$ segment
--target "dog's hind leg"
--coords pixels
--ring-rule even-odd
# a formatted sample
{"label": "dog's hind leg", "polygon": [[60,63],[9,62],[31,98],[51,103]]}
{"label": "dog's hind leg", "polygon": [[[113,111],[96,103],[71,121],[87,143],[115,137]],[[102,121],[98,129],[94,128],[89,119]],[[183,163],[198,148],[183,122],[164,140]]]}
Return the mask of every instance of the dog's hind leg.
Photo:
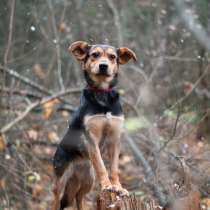
{"label": "dog's hind leg", "polygon": [[60,203],[60,209],[58,210],[62,210],[72,205],[74,200],[76,197],[76,195],[79,190],[80,184],[75,176],[71,176],[73,177],[70,177],[66,185],[64,193]]}
{"label": "dog's hind leg", "polygon": [[85,196],[79,193],[76,195],[76,201],[77,209],[80,210],[86,210],[84,209],[83,198]]}
{"label": "dog's hind leg", "polygon": [[53,191],[54,195],[54,199],[52,205],[52,210],[59,210],[60,208],[60,189],[59,185],[58,180],[56,180]]}

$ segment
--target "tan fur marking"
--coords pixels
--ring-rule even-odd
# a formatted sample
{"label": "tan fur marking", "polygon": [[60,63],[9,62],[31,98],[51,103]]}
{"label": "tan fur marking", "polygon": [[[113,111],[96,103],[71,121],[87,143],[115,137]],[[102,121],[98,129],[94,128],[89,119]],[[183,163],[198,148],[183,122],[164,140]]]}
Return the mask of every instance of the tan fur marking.
{"label": "tan fur marking", "polygon": [[108,54],[113,54],[117,56],[116,51],[112,48],[108,48],[104,51]]}
{"label": "tan fur marking", "polygon": [[102,189],[112,185],[108,177],[108,173],[103,162],[98,145],[104,135],[108,137],[110,141],[110,145],[109,149],[111,161],[111,175],[112,183],[120,188],[121,188],[118,175],[118,165],[119,155],[120,147],[119,149],[120,141],[120,136],[122,131],[124,118],[123,116],[114,116],[109,113],[105,115],[102,114],[90,116],[85,117],[85,121],[84,122],[91,139],[95,142],[95,146],[90,146],[90,157],[92,161],[98,177],[102,187]]}
{"label": "tan fur marking", "polygon": [[97,52],[102,53],[104,52],[102,48],[98,47],[94,48],[94,49],[90,51],[90,54]]}

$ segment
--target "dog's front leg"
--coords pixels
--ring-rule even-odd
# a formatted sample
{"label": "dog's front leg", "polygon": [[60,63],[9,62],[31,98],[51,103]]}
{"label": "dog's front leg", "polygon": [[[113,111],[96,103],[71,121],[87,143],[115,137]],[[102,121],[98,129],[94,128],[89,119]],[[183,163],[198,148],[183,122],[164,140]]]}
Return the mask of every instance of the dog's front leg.
{"label": "dog's front leg", "polygon": [[95,170],[97,177],[99,180],[101,187],[102,190],[111,189],[113,188],[109,179],[108,173],[105,166],[102,158],[101,155],[99,147],[99,143],[102,136],[99,133],[93,132],[90,130],[88,130],[87,133],[88,142],[88,146],[89,156]]}
{"label": "dog's front leg", "polygon": [[120,135],[118,134],[112,133],[109,138],[110,142],[109,143],[108,149],[110,161],[110,175],[111,181],[113,188],[112,186],[113,191],[115,191],[121,195],[124,196],[128,196],[129,194],[129,192],[121,186],[121,184],[119,180],[119,164],[120,146]]}
{"label": "dog's front leg", "polygon": [[117,187],[121,187],[121,185],[119,179],[119,170],[118,168],[119,164],[120,146],[120,140],[119,136],[113,135],[112,134],[109,138],[110,141],[108,145],[108,149],[110,162],[110,176],[112,184]]}

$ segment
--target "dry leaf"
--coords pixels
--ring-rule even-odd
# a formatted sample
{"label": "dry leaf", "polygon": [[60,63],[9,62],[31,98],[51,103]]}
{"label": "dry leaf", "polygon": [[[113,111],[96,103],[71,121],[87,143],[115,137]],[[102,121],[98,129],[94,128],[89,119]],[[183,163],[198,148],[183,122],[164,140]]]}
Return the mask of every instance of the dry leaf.
{"label": "dry leaf", "polygon": [[64,33],[65,32],[66,32],[67,27],[65,22],[61,22],[59,25],[59,31]]}
{"label": "dry leaf", "polygon": [[0,179],[0,189],[4,189],[2,190],[6,189],[6,183],[5,179]]}
{"label": "dry leaf", "polygon": [[47,120],[48,119],[50,118],[53,113],[54,107],[56,105],[59,103],[59,100],[56,98],[48,102],[43,105],[44,111],[44,113],[43,118]]}
{"label": "dry leaf", "polygon": [[5,140],[3,136],[1,134],[0,137],[0,152],[4,151],[6,147]]}
{"label": "dry leaf", "polygon": [[55,142],[59,140],[59,138],[56,132],[52,131],[48,133],[48,138],[51,142]]}
{"label": "dry leaf", "polygon": [[39,139],[38,138],[38,132],[35,130],[32,129],[27,132],[30,139],[35,140]]}
{"label": "dry leaf", "polygon": [[184,82],[184,87],[183,87],[185,94],[189,94],[192,90],[193,88],[193,84],[187,81]]}
{"label": "dry leaf", "polygon": [[33,68],[33,71],[36,76],[40,79],[43,79],[41,80],[45,79],[46,75],[45,71],[40,64],[35,64]]}
{"label": "dry leaf", "polygon": [[69,112],[67,111],[62,111],[62,113],[61,113],[63,117],[68,118],[69,116]]}
{"label": "dry leaf", "polygon": [[27,175],[27,179],[28,183],[32,183],[39,182],[41,179],[40,174],[39,174],[36,172],[29,172]]}
{"label": "dry leaf", "polygon": [[205,198],[201,200],[201,209],[204,210],[209,210],[210,208],[210,198]]}
{"label": "dry leaf", "polygon": [[127,155],[123,155],[120,159],[120,164],[124,165],[132,161],[132,157]]}
{"label": "dry leaf", "polygon": [[43,194],[44,190],[43,186],[39,184],[35,184],[33,187],[32,193],[32,197],[34,198],[38,198]]}

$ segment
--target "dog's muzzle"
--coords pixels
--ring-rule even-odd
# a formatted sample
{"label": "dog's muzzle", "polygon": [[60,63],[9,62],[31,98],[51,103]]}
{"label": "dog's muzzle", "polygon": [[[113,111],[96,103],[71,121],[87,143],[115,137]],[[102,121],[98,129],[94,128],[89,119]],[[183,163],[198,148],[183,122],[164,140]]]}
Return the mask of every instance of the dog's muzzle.
{"label": "dog's muzzle", "polygon": [[99,74],[104,75],[108,75],[108,65],[106,64],[99,64]]}

